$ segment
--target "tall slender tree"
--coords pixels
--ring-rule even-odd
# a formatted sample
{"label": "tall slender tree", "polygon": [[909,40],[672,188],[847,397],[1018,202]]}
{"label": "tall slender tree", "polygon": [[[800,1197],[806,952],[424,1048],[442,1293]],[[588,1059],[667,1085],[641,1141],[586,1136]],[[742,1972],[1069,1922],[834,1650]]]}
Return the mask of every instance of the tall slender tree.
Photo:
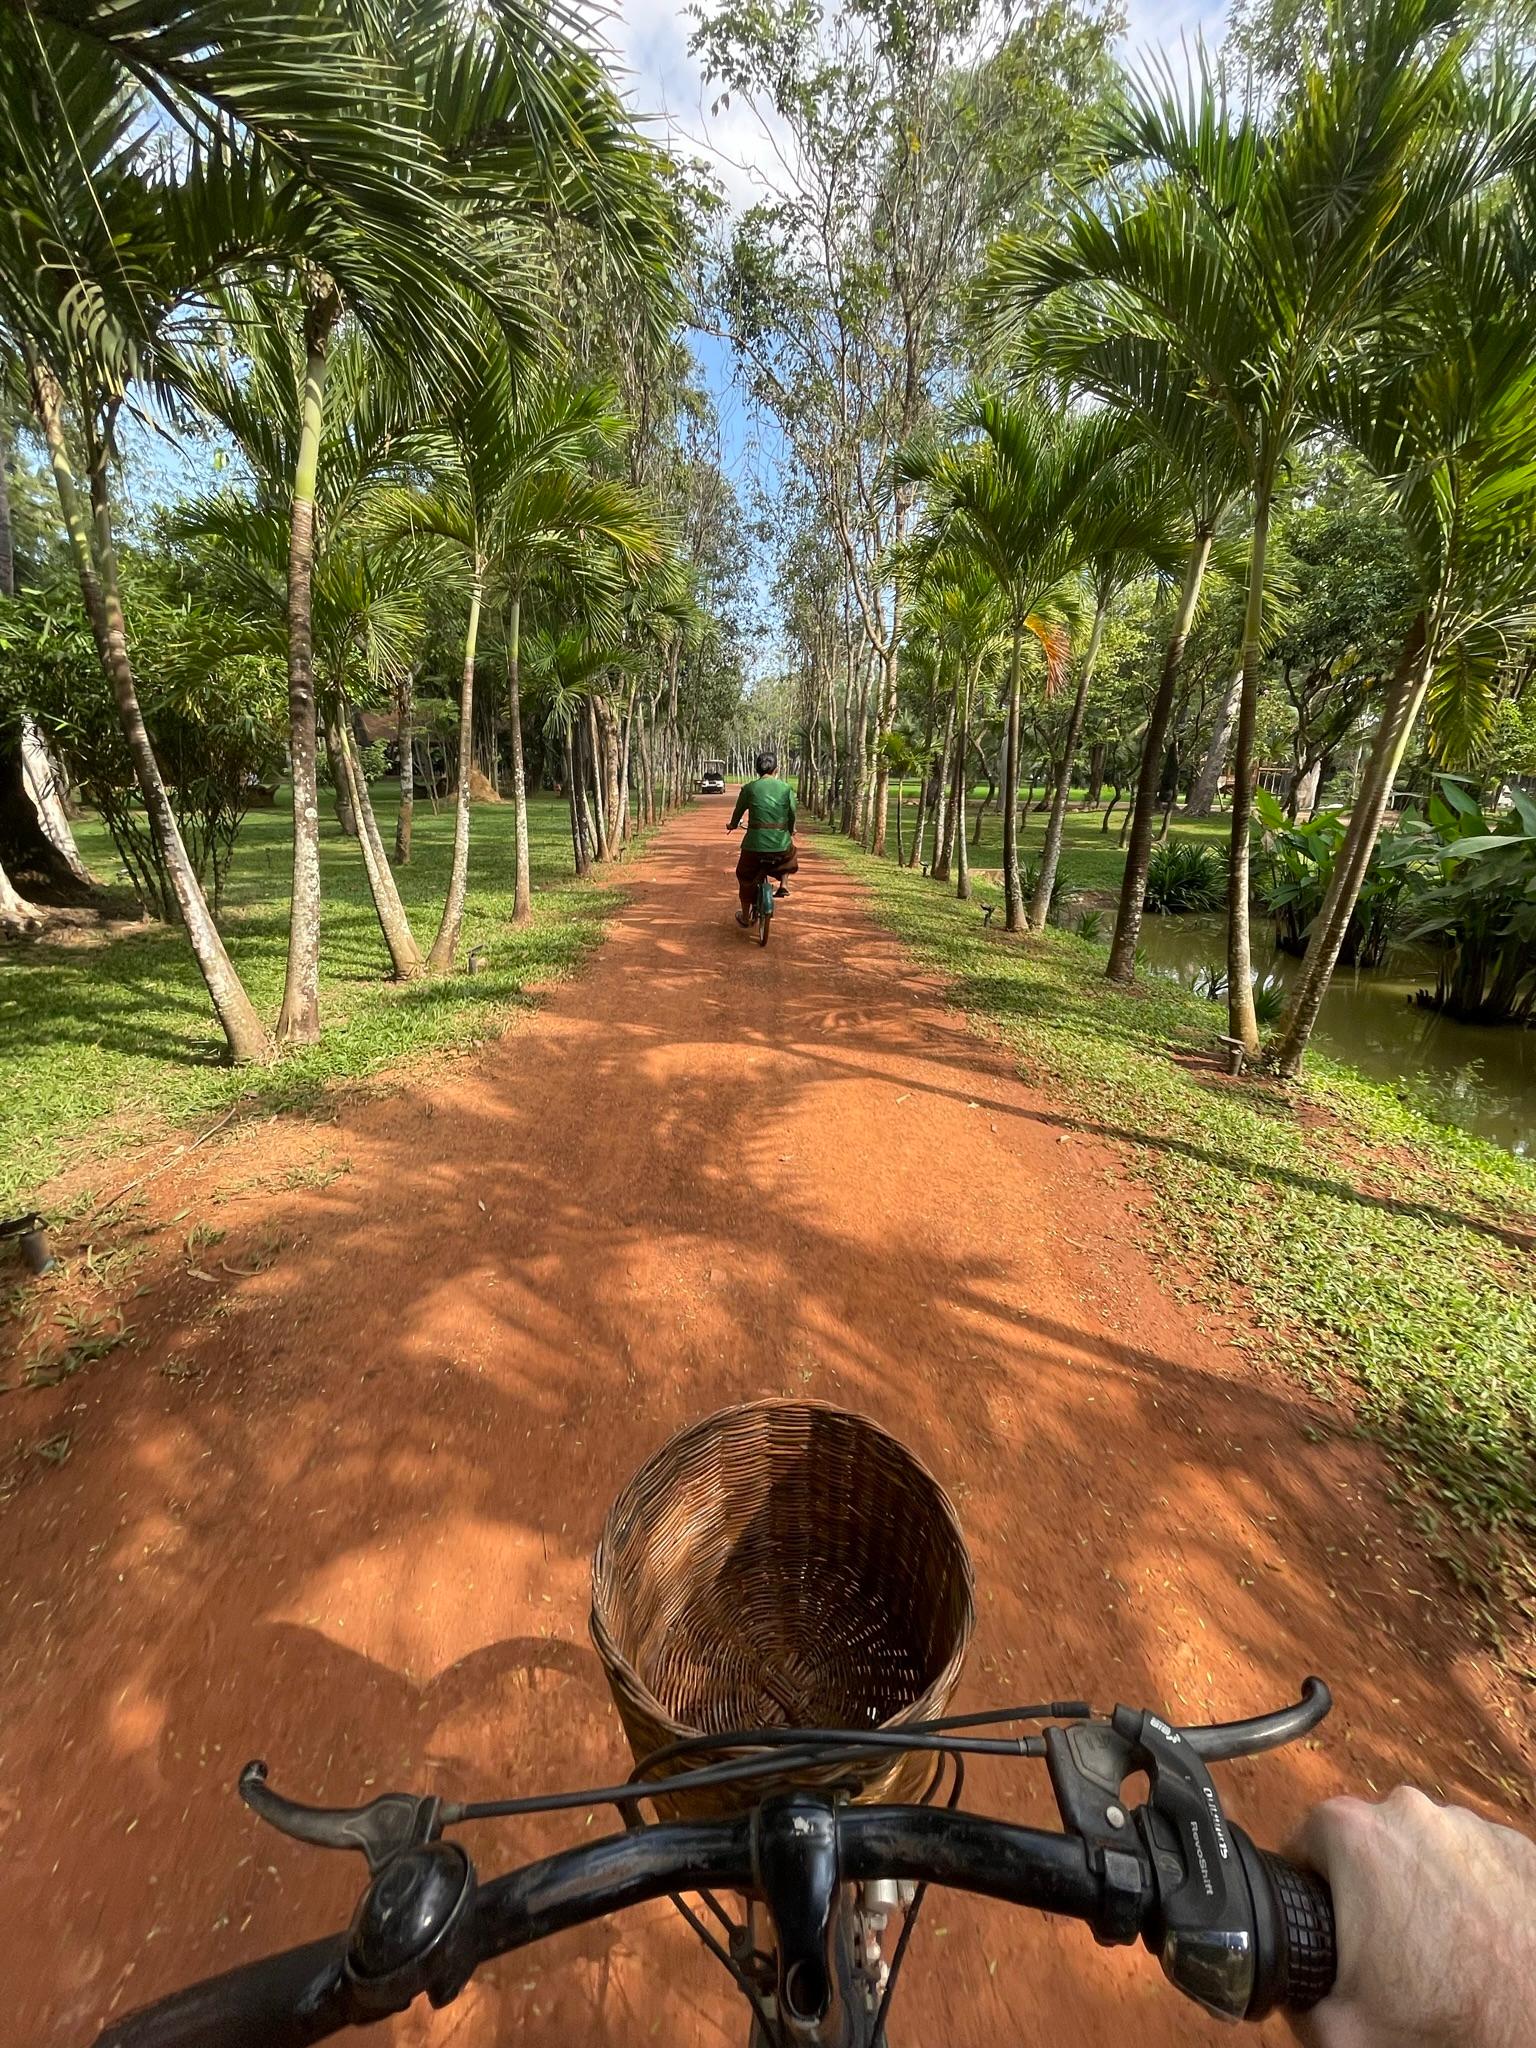
{"label": "tall slender tree", "polygon": [[1003,598],[1010,638],[1003,783],[1003,868],[1007,930],[1021,932],[1027,925],[1018,850],[1022,651],[1026,634],[1038,640],[1051,671],[1059,676],[1068,652],[1066,636],[1045,609],[1085,558],[1073,526],[1098,476],[1114,459],[1122,437],[1119,422],[1107,414],[1063,414],[1040,393],[1007,398],[979,393],[958,404],[950,422],[957,438],[943,446],[909,448],[900,460],[904,474],[926,491],[929,531],[935,544],[969,554],[992,575]]}
{"label": "tall slender tree", "polygon": [[1273,123],[1233,106],[1224,79],[1200,52],[1184,85],[1158,78],[1132,84],[1105,137],[1110,158],[1132,175],[1094,202],[1073,203],[1053,251],[1037,262],[1033,282],[1083,292],[1116,328],[1158,346],[1171,360],[1169,383],[1198,391],[1242,452],[1251,524],[1235,763],[1228,915],[1229,1029],[1253,1054],[1259,1050],[1249,950],[1249,840],[1269,532],[1276,491],[1293,449],[1318,423],[1323,393],[1364,339],[1390,320],[1429,207],[1452,199],[1465,172],[1454,152],[1441,153],[1436,192],[1421,173],[1428,140],[1449,103],[1458,60],[1455,0],[1379,0],[1334,17],[1321,55]]}

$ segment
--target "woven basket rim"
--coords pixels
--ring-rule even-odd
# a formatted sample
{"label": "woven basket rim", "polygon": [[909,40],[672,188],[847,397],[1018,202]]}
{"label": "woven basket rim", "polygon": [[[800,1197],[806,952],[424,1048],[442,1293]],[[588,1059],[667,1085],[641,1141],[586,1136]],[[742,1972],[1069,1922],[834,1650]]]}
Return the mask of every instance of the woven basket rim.
{"label": "woven basket rim", "polygon": [[619,1647],[600,1609],[600,1583],[605,1574],[614,1527],[635,1491],[645,1483],[657,1465],[675,1458],[684,1446],[738,1418],[768,1413],[830,1416],[879,1436],[910,1469],[916,1481],[928,1489],[932,1506],[954,1542],[962,1601],[954,1646],[944,1666],[913,1701],[876,1725],[879,1731],[894,1731],[931,1717],[935,1699],[945,1700],[958,1682],[975,1625],[974,1569],[959,1517],[945,1488],[909,1446],[867,1415],[832,1402],[791,1397],[772,1397],[726,1405],[674,1432],[636,1469],[608,1510],[594,1550],[591,1573],[593,1594],[588,1628],[611,1685],[619,1681],[658,1731],[669,1740],[682,1740],[707,1732],[671,1716]]}

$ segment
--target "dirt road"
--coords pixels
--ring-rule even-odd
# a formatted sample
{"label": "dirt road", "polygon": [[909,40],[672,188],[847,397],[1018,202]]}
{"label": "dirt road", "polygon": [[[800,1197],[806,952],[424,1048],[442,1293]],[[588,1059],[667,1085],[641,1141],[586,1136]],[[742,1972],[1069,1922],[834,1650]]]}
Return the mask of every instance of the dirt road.
{"label": "dirt road", "polygon": [[[869,919],[857,888],[812,850],[766,955],[732,926],[723,806],[709,802],[670,824],[632,875],[633,899],[591,967],[506,1040],[437,1077],[343,1111],[335,1127],[264,1125],[153,1183],[160,1245],[218,1226],[139,1274],[138,1345],[47,1396],[71,1452],[9,1503],[0,1752],[0,1909],[9,1947],[7,2040],[83,2044],[104,2017],[199,1975],[345,1922],[362,1867],[260,1830],[233,1797],[239,1764],[257,1754],[295,1795],[340,1800],[397,1784],[459,1795],[602,1782],[628,1763],[586,1631],[589,1554],[606,1506],[636,1464],[682,1423],[726,1401],[777,1391],[859,1407],[905,1438],[952,1490],[974,1551],[980,1614],[963,1703],[1070,1695],[1164,1705],[1178,1717],[1243,1714],[1290,1697],[1308,1670],[1328,1676],[1340,1706],[1316,1744],[1224,1772],[1234,1815],[1273,1844],[1315,1795],[1414,1779],[1498,1808],[1496,1723],[1439,1587],[1390,1505],[1373,1455],[1316,1435],[1316,1411],[1241,1354],[1217,1346],[1149,1268],[1124,1166],[1023,1085]],[[1196,2044],[1232,2038],[1171,1995],[1145,1954],[1098,1951],[1084,1931],[941,1895],[925,1914],[896,2011],[900,2044]],[[728,2044],[743,2036],[735,2006],[664,1906],[508,1958],[446,2013],[397,2021],[396,2044]],[[475,1849],[483,1871],[610,1825],[581,1815],[484,1831]],[[1039,1766],[975,1769],[970,1803],[1041,1822],[1052,1812]]]}

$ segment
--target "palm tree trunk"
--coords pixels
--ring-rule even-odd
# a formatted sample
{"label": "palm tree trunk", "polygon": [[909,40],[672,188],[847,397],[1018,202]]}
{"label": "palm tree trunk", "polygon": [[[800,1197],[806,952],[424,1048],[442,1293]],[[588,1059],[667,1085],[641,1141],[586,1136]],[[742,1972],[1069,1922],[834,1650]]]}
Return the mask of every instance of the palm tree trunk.
{"label": "palm tree trunk", "polygon": [[564,769],[570,816],[574,871],[579,878],[588,872],[589,864],[583,827],[582,802],[579,786],[579,751],[573,727],[568,727],[564,735]]}
{"label": "palm tree trunk", "polygon": [[1207,753],[1190,792],[1185,815],[1194,818],[1207,818],[1212,814],[1242,690],[1242,670],[1240,665],[1234,673],[1220,708]]}
{"label": "palm tree trunk", "polygon": [[[9,446],[4,430],[0,425],[0,595],[14,596],[14,560],[11,506],[8,474]],[[40,915],[19,893],[4,868],[0,863],[0,925],[19,930],[31,930],[42,922]]]}
{"label": "palm tree trunk", "polygon": [[955,872],[957,901],[969,901],[971,894],[967,824],[968,755],[969,741],[968,725],[970,681],[968,676],[962,681],[962,700],[959,721],[959,744],[957,749],[956,780],[953,805]]}
{"label": "palm tree trunk", "polygon": [[104,440],[93,434],[88,449],[92,523],[87,528],[65,444],[61,392],[51,374],[34,361],[29,366],[34,400],[44,434],[65,525],[103,670],[111,686],[154,839],[233,1063],[258,1063],[271,1057],[271,1043],[227,953],[189,859],[142,715],[126,634],[117,577]]}
{"label": "palm tree trunk", "polygon": [[869,792],[868,713],[872,652],[867,649],[860,665],[861,670],[854,724],[851,729],[854,767],[848,806],[848,822],[845,829],[849,835],[863,840]]}
{"label": "palm tree trunk", "polygon": [[4,868],[0,864],[0,928],[24,931],[36,929],[44,922],[43,913],[19,894]]}
{"label": "palm tree trunk", "polygon": [[641,820],[643,827],[649,829],[658,822],[652,742],[654,727],[654,706],[641,702],[637,732],[641,782]]}
{"label": "palm tree trunk", "polygon": [[344,836],[356,840],[360,835],[358,816],[353,803],[350,783],[342,764],[343,751],[339,721],[327,720],[325,727],[326,748],[334,806],[337,821]]}
{"label": "palm tree trunk", "polygon": [[400,788],[393,859],[399,865],[409,864],[411,857],[414,810],[414,672],[406,668],[397,684],[397,748],[400,765]]}
{"label": "palm tree trunk", "polygon": [[[951,804],[952,761],[959,687],[958,682],[950,692],[946,707],[936,791],[934,800],[933,839],[934,852],[929,871],[936,878],[947,880],[952,849]],[[922,867],[920,843],[914,861],[915,866]]]}
{"label": "palm tree trunk", "polygon": [[1212,545],[1212,531],[1202,529],[1196,533],[1187,564],[1173,630],[1166,647],[1159,682],[1143,740],[1133,811],[1130,818],[1129,845],[1106,977],[1126,985],[1134,979],[1156,805],[1157,767],[1163,752],[1185,650]]}
{"label": "palm tree trunk", "polygon": [[[933,707],[930,700],[925,717],[925,728],[920,760],[920,776],[917,811],[914,827],[911,853],[907,864],[915,868],[920,867],[929,807],[929,787],[932,776]],[[949,722],[947,717],[942,751],[947,751],[949,732]],[[942,788],[942,772],[939,781]]]}
{"label": "palm tree trunk", "polygon": [[1021,730],[1021,648],[1023,621],[1014,617],[1008,689],[1003,774],[1002,858],[1005,899],[1005,927],[1011,934],[1023,931],[1026,925],[1018,847],[1018,801]]}
{"label": "palm tree trunk", "polygon": [[510,599],[507,631],[509,739],[513,785],[515,852],[515,876],[512,920],[514,924],[526,924],[531,917],[531,876],[526,772],[523,746],[520,693],[520,642],[521,598],[515,595]]}
{"label": "palm tree trunk", "polygon": [[595,830],[595,857],[600,862],[608,859],[608,844],[606,828],[606,808],[604,798],[603,739],[594,694],[587,697],[587,739],[590,752],[590,781],[594,800],[592,817]]}
{"label": "palm tree trunk", "polygon": [[620,844],[626,843],[631,835],[631,792],[630,785],[637,686],[632,685],[622,729],[622,738],[618,746],[617,835]]}
{"label": "palm tree trunk", "polygon": [[1426,619],[1422,612],[1415,620],[1402,649],[1387,702],[1374,739],[1364,782],[1357,796],[1325,896],[1308,941],[1304,966],[1281,1024],[1274,1064],[1281,1077],[1296,1077],[1328,989],[1390,801],[1393,783],[1428,690],[1431,663]]}
{"label": "palm tree trunk", "polygon": [[289,733],[293,821],[292,884],[285,989],[276,1029],[278,1043],[312,1043],[319,1039],[320,870],[317,765],[317,723],[313,675],[312,602],[315,503],[328,350],[341,305],[333,286],[311,293],[303,320],[306,362],[291,512],[287,589]]}
{"label": "palm tree trunk", "polygon": [[[73,877],[85,887],[94,887],[94,880],[81,859],[58,790],[58,780],[51,757],[33,720],[24,712],[20,719],[20,774],[15,792],[18,806],[29,802],[36,817],[37,833],[51,846]],[[0,595],[15,596],[13,523],[8,470],[11,445],[0,423]],[[19,892],[0,866],[0,920],[29,929],[42,921],[39,912]]]}
{"label": "palm tree trunk", "polygon": [[668,650],[667,683],[668,698],[665,730],[662,751],[662,811],[682,801],[681,786],[680,739],[678,728],[678,693],[682,643],[680,636],[674,636]]}
{"label": "palm tree trunk", "polygon": [[1262,620],[1271,493],[1262,483],[1255,496],[1242,656],[1243,679],[1237,724],[1229,865],[1227,961],[1229,1034],[1242,1042],[1250,1058],[1258,1056],[1260,1044],[1252,986],[1249,903],[1250,843],[1257,706],[1262,673]]}
{"label": "palm tree trunk", "polygon": [[1077,689],[1063,743],[1063,756],[1057,774],[1051,810],[1041,854],[1039,877],[1029,909],[1029,925],[1035,932],[1043,929],[1047,921],[1058,867],[1073,768],[1106,616],[1107,602],[1102,596],[1096,608],[1088,643],[1080,668]]}
{"label": "palm tree trunk", "polygon": [[67,786],[62,769],[55,760],[34,720],[23,712],[19,735],[23,789],[36,814],[39,830],[72,877],[88,890],[99,886],[80,855],[62,793]]}
{"label": "palm tree trunk", "polygon": [[451,972],[461,931],[466,892],[470,841],[470,787],[473,764],[474,672],[485,568],[484,560],[477,556],[473,565],[469,618],[467,623],[459,711],[458,784],[456,795],[454,843],[449,883],[442,919],[427,958],[427,971],[435,975]]}
{"label": "palm tree trunk", "polygon": [[893,619],[890,651],[883,658],[884,671],[883,688],[877,715],[875,738],[875,773],[871,801],[871,814],[868,838],[870,851],[877,856],[884,856],[888,825],[889,791],[891,766],[885,742],[894,727],[899,683],[899,651],[896,639],[900,619]]}
{"label": "palm tree trunk", "polygon": [[335,721],[338,773],[344,777],[359,827],[358,839],[370,892],[397,981],[408,981],[421,977],[425,964],[399,893],[380,835],[365,776],[347,728],[347,707],[341,706]]}

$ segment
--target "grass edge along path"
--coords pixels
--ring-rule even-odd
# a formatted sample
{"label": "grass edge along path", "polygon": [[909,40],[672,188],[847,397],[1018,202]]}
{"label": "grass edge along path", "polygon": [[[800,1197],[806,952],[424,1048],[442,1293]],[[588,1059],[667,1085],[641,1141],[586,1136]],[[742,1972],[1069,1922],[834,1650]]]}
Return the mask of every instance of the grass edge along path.
{"label": "grass edge along path", "polygon": [[[626,869],[646,835],[632,838],[623,861],[580,881],[572,876],[565,800],[545,793],[529,804],[534,914],[526,926],[512,925],[512,806],[476,805],[463,941],[455,974],[398,985],[392,979],[356,847],[327,816],[322,820],[322,1040],[287,1052],[269,1066],[233,1068],[223,1062],[216,1030],[182,932],[168,925],[129,926],[82,948],[37,942],[0,955],[0,1216],[21,1212],[50,1193],[55,1224],[86,1212],[117,1183],[112,1158],[182,1134],[228,1110],[311,1112],[339,1085],[414,1065],[423,1056],[462,1052],[499,1034],[536,999],[531,992],[577,972],[622,903]],[[282,806],[251,814],[242,830],[222,929],[261,1014],[275,1017],[284,972],[291,827]],[[424,947],[436,927],[451,851],[452,807],[434,815],[418,803],[413,861],[395,873]],[[89,817],[75,830],[96,873],[111,880],[115,860],[105,832]],[[376,790],[383,829],[392,831],[392,801]],[[483,949],[480,973],[465,971],[475,947]]]}
{"label": "grass edge along path", "polygon": [[1310,1390],[1336,1402],[1388,1450],[1421,1534],[1477,1604],[1496,1643],[1511,1623],[1523,1635],[1536,1620],[1536,1179],[1536,1166],[1428,1118],[1394,1090],[1315,1054],[1299,1087],[1219,1080],[1208,1057],[1224,1014],[1170,982],[1144,975],[1129,993],[1104,981],[1105,948],[1053,929],[1022,941],[983,928],[981,902],[958,903],[945,888],[824,832],[816,844],[870,888],[874,914],[923,964],[943,971],[952,1003],[1009,1045],[1027,1082],[1045,1085],[1094,1132],[1129,1147],[1136,1176],[1154,1191],[1151,1251],[1169,1287],[1192,1285],[1203,1306],[1248,1306],[1261,1335],[1240,1327],[1233,1339],[1295,1374]]}

